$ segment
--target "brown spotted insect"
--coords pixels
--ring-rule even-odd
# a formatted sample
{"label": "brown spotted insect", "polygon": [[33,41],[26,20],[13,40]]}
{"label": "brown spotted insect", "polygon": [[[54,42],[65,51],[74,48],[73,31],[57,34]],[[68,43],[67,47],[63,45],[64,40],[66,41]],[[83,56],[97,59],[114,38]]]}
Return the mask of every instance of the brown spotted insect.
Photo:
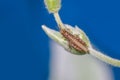
{"label": "brown spotted insect", "polygon": [[60,32],[63,36],[68,42],[70,47],[71,47],[77,50],[78,51],[85,53],[89,53],[88,47],[86,43],[80,38],[79,37],[72,34],[68,31],[65,29],[60,29]]}
{"label": "brown spotted insect", "polygon": [[80,52],[85,53],[89,53],[88,47],[86,43],[80,38],[79,37],[72,34],[67,30],[69,29],[65,27],[60,18],[58,13],[54,13],[54,16],[60,30],[60,32],[67,41],[68,41],[70,49],[71,48],[73,48]]}

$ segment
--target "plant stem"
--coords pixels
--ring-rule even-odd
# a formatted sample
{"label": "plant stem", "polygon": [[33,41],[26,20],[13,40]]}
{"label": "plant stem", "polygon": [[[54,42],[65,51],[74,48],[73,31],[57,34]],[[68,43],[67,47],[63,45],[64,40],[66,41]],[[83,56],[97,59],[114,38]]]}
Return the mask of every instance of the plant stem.
{"label": "plant stem", "polygon": [[120,60],[116,59],[113,58],[103,54],[103,53],[100,52],[96,50],[91,47],[89,49],[91,55],[107,63],[117,67],[120,67]]}
{"label": "plant stem", "polygon": [[54,13],[53,14],[58,26],[60,29],[64,29],[65,27],[58,13],[58,12]]}

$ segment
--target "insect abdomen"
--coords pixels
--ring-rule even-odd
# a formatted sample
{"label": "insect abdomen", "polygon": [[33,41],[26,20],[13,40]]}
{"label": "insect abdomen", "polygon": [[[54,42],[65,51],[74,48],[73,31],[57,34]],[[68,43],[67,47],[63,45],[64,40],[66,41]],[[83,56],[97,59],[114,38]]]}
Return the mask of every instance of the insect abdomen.
{"label": "insect abdomen", "polygon": [[67,31],[65,30],[60,30],[61,34],[68,40],[70,46],[76,49],[76,50],[81,51],[87,53],[88,52],[88,48],[85,42],[81,39],[80,38],[73,35]]}

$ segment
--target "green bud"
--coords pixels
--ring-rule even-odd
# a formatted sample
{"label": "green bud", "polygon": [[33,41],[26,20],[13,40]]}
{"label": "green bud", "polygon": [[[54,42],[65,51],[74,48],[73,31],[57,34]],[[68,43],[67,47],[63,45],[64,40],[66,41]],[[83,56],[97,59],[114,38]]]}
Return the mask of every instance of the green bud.
{"label": "green bud", "polygon": [[[53,30],[44,25],[42,25],[42,27],[46,34],[52,39],[62,46],[64,49],[73,54],[80,55],[85,55],[86,53],[75,50],[77,49],[71,48],[70,49],[69,43],[61,34],[60,32]],[[89,44],[90,46],[90,41],[89,41],[87,36],[86,35],[81,29],[77,28],[73,28],[72,26],[65,24],[64,24],[66,28],[70,30],[71,33],[79,36],[79,38],[80,36],[83,41],[84,39],[88,46]],[[83,36],[84,36],[84,37],[83,38]]]}
{"label": "green bud", "polygon": [[50,13],[55,13],[59,11],[61,7],[61,0],[44,0],[44,2],[47,8]]}

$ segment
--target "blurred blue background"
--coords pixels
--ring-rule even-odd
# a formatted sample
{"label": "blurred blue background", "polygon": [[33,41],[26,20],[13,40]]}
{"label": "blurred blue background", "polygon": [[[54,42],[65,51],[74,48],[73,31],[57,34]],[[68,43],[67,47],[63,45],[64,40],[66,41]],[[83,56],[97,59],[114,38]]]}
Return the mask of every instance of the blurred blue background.
{"label": "blurred blue background", "polygon": [[[52,15],[47,12],[44,5],[43,0],[0,0],[0,80],[47,80],[49,75],[49,61],[50,57],[49,50],[49,40],[50,40],[46,34],[45,34],[41,28],[41,24],[45,24],[51,28],[56,29],[56,24],[54,20]],[[119,6],[120,1],[118,0],[97,0],[99,1],[93,0],[62,0],[62,7],[60,13],[63,22],[72,25],[77,25],[85,31],[89,37],[92,43],[99,49],[104,52],[108,55],[115,58],[120,59],[120,46],[119,48],[120,42],[120,4]],[[113,72],[113,73],[115,80],[119,80],[120,72],[120,68],[112,67],[111,65]]]}

